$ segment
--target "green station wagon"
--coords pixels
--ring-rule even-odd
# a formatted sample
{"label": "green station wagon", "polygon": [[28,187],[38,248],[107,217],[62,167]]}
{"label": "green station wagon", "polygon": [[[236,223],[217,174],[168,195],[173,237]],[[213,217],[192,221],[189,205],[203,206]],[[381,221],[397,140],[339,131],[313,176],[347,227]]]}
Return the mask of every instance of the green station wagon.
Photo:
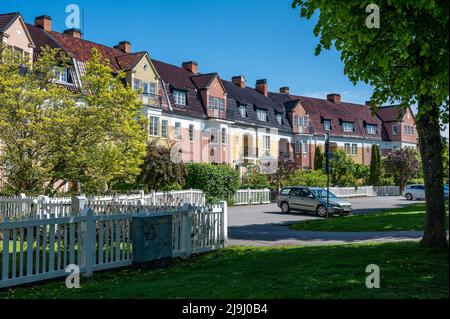
{"label": "green station wagon", "polygon": [[[283,188],[277,198],[278,207],[280,207],[283,213],[288,213],[292,211],[299,211],[314,212],[320,217],[325,217],[327,214],[327,190],[316,187],[302,187],[291,187]],[[329,197],[329,201],[330,215],[335,214],[344,215],[352,213],[352,205],[348,201],[338,198],[330,192]]]}

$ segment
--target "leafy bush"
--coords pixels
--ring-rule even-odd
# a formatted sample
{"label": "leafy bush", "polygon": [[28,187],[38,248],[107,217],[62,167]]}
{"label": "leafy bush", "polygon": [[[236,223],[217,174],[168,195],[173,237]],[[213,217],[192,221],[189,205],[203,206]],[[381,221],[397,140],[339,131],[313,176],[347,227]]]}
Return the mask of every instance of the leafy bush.
{"label": "leafy bush", "polygon": [[242,189],[246,189],[248,188],[253,189],[257,189],[270,188],[270,184],[269,179],[267,174],[263,174],[255,171],[243,177],[242,182],[240,188]]}
{"label": "leafy bush", "polygon": [[313,171],[297,170],[291,174],[288,178],[283,181],[283,187],[292,186],[307,186],[326,187],[326,183],[327,179],[326,175],[321,171]]}
{"label": "leafy bush", "polygon": [[157,191],[162,190],[175,190],[181,188],[185,181],[186,172],[184,163],[177,163],[171,160],[171,149],[173,145],[169,143],[165,145],[159,143],[155,139],[147,145],[147,154],[144,162],[141,168],[141,173],[138,179],[138,183],[142,185],[146,191],[155,190]]}
{"label": "leafy bush", "polygon": [[230,167],[223,165],[215,165],[199,163],[187,164],[187,174],[185,188],[191,188],[200,189],[204,191],[206,195],[206,201],[209,203],[216,203],[221,200],[230,200],[238,188],[240,183],[239,178],[239,173]]}

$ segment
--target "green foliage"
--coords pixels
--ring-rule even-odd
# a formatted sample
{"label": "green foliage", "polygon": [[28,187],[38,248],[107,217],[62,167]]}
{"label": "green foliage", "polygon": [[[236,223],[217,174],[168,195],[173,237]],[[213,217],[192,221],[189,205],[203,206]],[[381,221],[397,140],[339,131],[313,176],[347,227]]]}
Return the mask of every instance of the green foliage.
{"label": "green foliage", "polygon": [[267,174],[264,174],[260,173],[256,170],[251,170],[247,175],[243,176],[240,188],[243,189],[248,189],[246,188],[255,189],[259,189],[270,188],[270,184],[269,179]]}
{"label": "green foliage", "polygon": [[333,156],[330,162],[330,174],[331,184],[339,187],[356,186],[357,181],[354,175],[354,167],[355,163],[343,150],[339,149],[333,152]]}
{"label": "green foliage", "polygon": [[221,200],[229,200],[234,194],[240,185],[239,174],[236,170],[224,165],[215,165],[200,163],[187,164],[186,188],[202,189],[206,195],[206,199],[208,203],[216,203]]}
{"label": "green foliage", "polygon": [[443,166],[444,176],[444,183],[448,185],[449,179],[449,143],[448,139],[444,138],[443,145],[444,145],[442,153]]}
{"label": "green foliage", "polygon": [[409,181],[417,176],[420,170],[419,162],[417,158],[417,151],[410,148],[394,149],[388,156],[385,163],[387,172],[392,175],[396,183],[400,187],[400,191],[403,191],[408,182]]}
{"label": "green foliage", "polygon": [[444,122],[448,123],[449,52],[448,48],[449,12],[448,3],[444,1],[404,1],[380,0],[375,3],[380,9],[380,28],[368,28],[365,24],[369,15],[365,7],[373,2],[370,1],[312,0],[294,0],[293,7],[299,7],[301,16],[310,19],[316,12],[321,11],[313,33],[320,38],[315,54],[320,54],[322,49],[330,49],[333,45],[341,54],[341,58],[345,65],[345,73],[354,84],[360,81],[370,84],[374,89],[372,100],[374,105],[380,105],[388,101],[395,103],[400,100],[402,109],[419,101],[418,96],[432,96],[435,103],[428,105],[419,105],[418,119],[433,107],[444,110],[440,114]]}
{"label": "green foliage", "polygon": [[133,91],[123,85],[124,74],[113,76],[107,61],[103,61],[99,53],[94,50],[92,60],[86,63],[83,92],[73,92],[60,85],[54,83],[54,70],[68,66],[69,58],[60,51],[46,47],[42,50],[40,58],[24,75],[16,61],[9,58],[8,49],[4,49],[4,62],[0,64],[0,139],[3,144],[4,153],[0,156],[0,165],[5,165],[9,191],[15,193],[40,194],[55,195],[66,182],[76,186],[79,181],[85,193],[98,193],[109,190],[111,184],[133,182],[137,174],[145,151],[145,143],[146,135],[140,115],[142,105]]}
{"label": "green foliage", "polygon": [[[175,190],[180,188],[185,182],[186,172],[185,165],[172,160],[171,156],[171,152],[173,144],[169,143],[165,144],[160,144],[157,140],[153,140],[147,144],[147,154],[141,168],[141,172],[137,180],[139,184],[143,185],[145,190],[148,191],[155,190],[153,191]],[[177,189],[170,189],[173,187]]]}
{"label": "green foliage", "polygon": [[299,169],[290,174],[287,179],[284,180],[282,184],[283,187],[292,186],[307,186],[326,187],[326,183],[327,179],[326,175],[321,171],[308,171]]}
{"label": "green foliage", "polygon": [[322,151],[320,146],[316,146],[315,148],[314,165],[314,169],[317,170],[323,170],[325,167],[325,157],[323,152]]}
{"label": "green foliage", "polygon": [[382,183],[382,165],[381,160],[380,149],[378,145],[372,145],[372,153],[370,165],[369,184],[370,185],[376,186],[380,186]]}
{"label": "green foliage", "polygon": [[289,177],[296,169],[296,166],[294,162],[290,160],[286,160],[281,158],[279,158],[277,172],[274,174],[269,175],[269,180],[272,185],[278,189],[282,187],[283,181]]}

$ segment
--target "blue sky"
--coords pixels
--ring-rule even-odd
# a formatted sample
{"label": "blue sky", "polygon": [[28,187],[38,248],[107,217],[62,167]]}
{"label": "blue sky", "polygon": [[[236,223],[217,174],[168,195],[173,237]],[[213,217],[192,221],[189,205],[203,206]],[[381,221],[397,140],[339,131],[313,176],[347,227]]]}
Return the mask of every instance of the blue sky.
{"label": "blue sky", "polygon": [[98,1],[2,0],[1,12],[21,12],[27,22],[33,22],[35,16],[46,14],[52,17],[54,31],[61,31],[65,29],[66,14],[65,9],[68,4],[74,3],[85,11],[84,28],[85,39],[108,45],[113,45],[122,40],[131,41],[134,51],[147,50],[152,57],[179,66],[183,61],[192,60],[198,61],[200,73],[218,72],[222,78],[228,80],[235,75],[245,74],[249,85],[254,86],[256,79],[268,78],[270,91],[276,91],[283,86],[290,86],[292,93],[324,98],[327,93],[341,93],[344,101],[363,103],[371,96],[370,86],[362,85],[353,86],[343,74],[343,66],[336,51],[324,52],[319,58],[313,54],[317,41],[312,32],[314,22],[299,18],[298,10],[291,9],[291,0],[193,0],[107,1]]}
{"label": "blue sky", "polygon": [[84,39],[112,46],[125,39],[132,43],[133,51],[147,50],[153,58],[179,66],[184,61],[193,60],[199,62],[199,71],[203,73],[218,72],[222,78],[228,80],[235,75],[245,75],[250,86],[254,86],[256,79],[268,78],[269,90],[276,91],[283,86],[289,86],[294,94],[325,98],[327,93],[341,93],[343,101],[363,103],[371,97],[371,87],[362,83],[353,86],[343,72],[343,64],[336,50],[325,51],[319,56],[315,56],[314,52],[318,39],[313,36],[314,20],[307,20],[299,17],[299,11],[291,8],[292,0],[188,0],[108,1],[82,0],[75,1],[55,0],[1,0],[0,13],[20,11],[27,22],[33,23],[35,16],[46,14],[52,17],[54,31],[66,30],[65,22],[67,15],[65,11],[67,4],[77,4],[84,12]]}

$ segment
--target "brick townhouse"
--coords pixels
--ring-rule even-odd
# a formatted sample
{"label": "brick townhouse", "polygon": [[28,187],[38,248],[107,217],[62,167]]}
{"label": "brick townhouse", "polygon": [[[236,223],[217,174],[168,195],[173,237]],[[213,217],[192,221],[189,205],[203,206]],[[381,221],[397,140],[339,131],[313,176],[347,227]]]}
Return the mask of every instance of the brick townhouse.
{"label": "brick townhouse", "polygon": [[56,74],[55,81],[73,90],[80,89],[86,62],[91,58],[92,49],[96,48],[109,61],[113,72],[125,71],[127,84],[140,93],[144,104],[143,113],[149,118],[149,139],[156,139],[161,143],[172,143],[184,162],[199,162],[231,165],[243,173],[249,165],[257,165],[263,155],[276,159],[283,158],[293,160],[301,169],[313,169],[315,146],[324,147],[326,133],[330,134],[331,150],[342,149],[357,163],[370,164],[372,144],[380,145],[384,156],[392,149],[408,146],[417,147],[417,133],[415,129],[414,116],[410,108],[403,114],[399,114],[395,106],[382,107],[375,116],[367,105],[342,102],[340,94],[330,94],[322,99],[292,95],[288,87],[283,87],[277,92],[270,92],[267,79],[256,80],[254,88],[249,86],[244,75],[235,76],[229,81],[222,79],[217,72],[200,73],[198,63],[194,61],[185,62],[178,66],[152,59],[147,52],[133,52],[131,42],[123,41],[111,47],[85,40],[80,30],[72,29],[61,33],[52,30],[52,19],[48,16],[37,17],[33,24],[27,24],[19,13],[0,14],[0,41],[31,62],[38,58],[41,48],[46,45],[66,52],[71,58],[70,68]]}

